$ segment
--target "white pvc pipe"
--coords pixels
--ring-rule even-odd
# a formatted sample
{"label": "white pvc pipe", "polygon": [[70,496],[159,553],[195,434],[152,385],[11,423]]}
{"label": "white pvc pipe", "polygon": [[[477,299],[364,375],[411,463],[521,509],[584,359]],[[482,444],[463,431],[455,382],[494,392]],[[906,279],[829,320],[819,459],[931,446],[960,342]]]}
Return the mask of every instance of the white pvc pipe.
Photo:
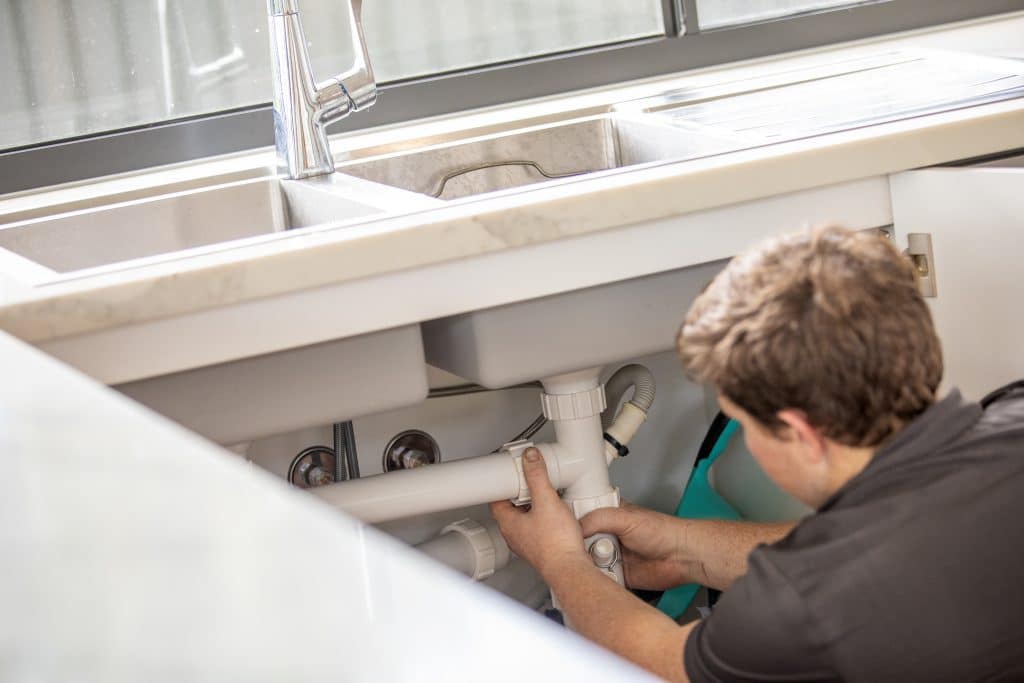
{"label": "white pvc pipe", "polygon": [[480,579],[486,578],[494,572],[505,568],[511,560],[511,552],[495,521],[490,519],[482,523],[465,520],[486,531],[485,549],[491,554],[489,558],[478,557],[478,551],[465,535],[451,531],[442,532],[439,536],[418,545],[417,549],[438,561],[470,577],[475,577],[485,564],[488,571]]}
{"label": "white pvc pipe", "polygon": [[373,523],[516,497],[520,488],[519,476],[510,455],[497,454],[437,464],[342,482],[310,489],[315,495],[366,522]]}
{"label": "white pvc pipe", "polygon": [[[373,523],[518,497],[520,493],[520,478],[511,453],[498,453],[341,482],[311,489],[314,495],[368,523]],[[565,450],[541,443],[538,447],[544,455],[551,481],[556,488],[561,488],[578,476],[579,459],[571,455],[560,459],[559,454]]]}
{"label": "white pvc pipe", "polygon": [[[515,462],[517,454],[499,453],[342,482],[311,489],[312,493],[329,503],[369,523],[374,523],[495,501],[515,499],[525,492]],[[598,507],[617,504],[617,493],[610,483],[607,466],[608,461],[600,414],[572,419],[553,419],[557,443],[536,445],[544,455],[550,479],[555,488],[565,489],[564,500],[580,515]],[[543,383],[547,394],[567,395],[591,392],[599,385],[597,368],[546,379]]]}
{"label": "white pvc pipe", "polygon": [[[552,420],[559,450],[573,453],[579,460],[580,474],[565,487],[564,499],[570,503],[575,499],[585,499],[606,495],[613,490],[609,479],[601,419],[600,414],[576,419]],[[600,368],[544,379],[542,383],[546,393],[556,395],[574,394],[590,391],[599,385],[598,377]]]}
{"label": "white pvc pipe", "polygon": [[445,533],[416,546],[416,548],[434,559],[467,576],[472,577],[476,570],[476,556],[473,548],[465,537],[456,533]]}
{"label": "white pvc pipe", "polygon": [[[570,419],[553,420],[559,448],[576,453],[580,460],[580,476],[574,479],[565,489],[563,499],[570,507],[576,517],[580,518],[594,509],[617,506],[619,502],[618,490],[611,485],[606,454],[606,443],[600,414]],[[624,569],[621,561],[622,553],[616,537],[606,534],[598,534],[584,540],[596,563],[621,585],[625,585]],[[599,368],[587,371],[546,379],[542,383],[547,394],[578,394],[590,392],[598,386]],[[599,562],[592,549],[605,538],[612,542],[612,557]]]}
{"label": "white pvc pipe", "polygon": [[553,422],[559,450],[571,453],[578,457],[579,476],[573,479],[565,488],[564,499],[570,503],[573,499],[586,498],[604,495],[613,489],[610,483],[600,416],[586,418]]}

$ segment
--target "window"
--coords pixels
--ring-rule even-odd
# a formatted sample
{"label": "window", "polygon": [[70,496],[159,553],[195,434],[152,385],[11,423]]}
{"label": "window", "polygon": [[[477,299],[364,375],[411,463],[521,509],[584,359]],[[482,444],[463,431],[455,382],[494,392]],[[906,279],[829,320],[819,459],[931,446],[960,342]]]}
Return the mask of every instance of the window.
{"label": "window", "polygon": [[861,3],[865,0],[697,0],[697,15],[701,29],[714,29],[741,24],[751,24],[788,15],[817,11]]}
{"label": "window", "polygon": [[[0,0],[0,194],[273,145],[273,124],[268,104],[272,94],[265,0]],[[363,0],[364,29],[377,80],[386,87],[376,106],[333,125],[331,132],[369,127],[675,72],[1023,9],[1024,0],[589,0]],[[341,36],[346,34],[344,0],[300,0],[315,73],[325,79],[349,63]]]}
{"label": "window", "polygon": [[661,0],[367,0],[364,4],[364,29],[377,77],[384,82],[600,45],[662,35],[665,27]]}
{"label": "window", "polygon": [[[258,105],[272,99],[265,0],[68,0],[64,1],[0,0],[0,107],[5,119],[0,131],[0,149]],[[662,0],[369,0],[364,3],[364,30],[378,81],[385,82],[663,34]],[[315,72],[322,80],[345,64],[340,40],[347,30],[341,0],[302,0],[301,7]]]}
{"label": "window", "polygon": [[861,3],[865,0],[697,0],[697,11],[700,29],[711,29],[742,24],[754,23],[807,12],[817,11]]}

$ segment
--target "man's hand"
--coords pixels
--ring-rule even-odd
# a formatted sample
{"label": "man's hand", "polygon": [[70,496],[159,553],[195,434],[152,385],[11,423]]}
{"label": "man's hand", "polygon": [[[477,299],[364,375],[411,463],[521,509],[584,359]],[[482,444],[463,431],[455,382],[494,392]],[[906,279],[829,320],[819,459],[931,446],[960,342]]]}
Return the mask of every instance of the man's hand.
{"label": "man's hand", "polygon": [[735,521],[682,519],[630,505],[620,508],[603,508],[590,513],[581,520],[582,532],[585,537],[602,532],[617,535],[623,548],[624,567],[628,586],[635,588],[661,590],[688,583],[699,583],[723,591],[747,571],[747,558],[756,545],[777,542],[793,529],[795,522],[761,523]]}
{"label": "man's hand", "polygon": [[532,503],[528,510],[516,507],[508,501],[500,501],[491,504],[491,511],[512,552],[532,565],[549,584],[550,578],[569,563],[580,563],[591,564],[586,554],[579,525],[568,508],[561,500],[549,480],[543,457],[539,450],[532,448],[524,452],[522,463],[525,477],[531,493]]}
{"label": "man's hand", "polygon": [[601,508],[590,513],[581,520],[583,537],[599,533],[609,533],[618,536],[623,549],[623,557],[627,586],[637,589],[663,590],[693,581],[706,580],[699,562],[687,556],[684,550],[682,525],[678,519],[667,515],[624,503],[621,508]]}
{"label": "man's hand", "polygon": [[532,507],[528,510],[518,509],[506,500],[491,504],[491,510],[511,550],[536,568],[557,598],[568,621],[577,632],[647,669],[667,680],[684,682],[688,680],[683,665],[683,649],[693,624],[680,628],[670,619],[639,599],[596,568],[584,549],[581,528],[550,483],[542,455],[535,449],[529,449],[523,455],[523,469],[532,496]]}

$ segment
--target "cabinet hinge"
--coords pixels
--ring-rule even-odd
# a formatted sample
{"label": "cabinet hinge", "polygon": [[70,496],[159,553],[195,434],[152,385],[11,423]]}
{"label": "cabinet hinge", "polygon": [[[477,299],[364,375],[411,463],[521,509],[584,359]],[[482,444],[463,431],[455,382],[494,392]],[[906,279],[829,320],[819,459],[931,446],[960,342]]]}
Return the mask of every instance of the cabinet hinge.
{"label": "cabinet hinge", "polygon": [[908,246],[904,253],[911,261],[914,267],[920,292],[924,297],[932,298],[937,296],[937,289],[935,265],[932,243],[932,236],[928,233],[907,233]]}

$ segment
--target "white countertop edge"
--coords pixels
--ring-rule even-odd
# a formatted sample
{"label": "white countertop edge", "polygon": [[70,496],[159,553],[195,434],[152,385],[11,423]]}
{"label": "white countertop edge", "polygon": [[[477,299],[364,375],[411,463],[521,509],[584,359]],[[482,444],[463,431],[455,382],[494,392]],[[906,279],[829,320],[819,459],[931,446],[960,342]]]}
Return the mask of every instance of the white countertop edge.
{"label": "white countertop edge", "polygon": [[0,309],[0,327],[33,342],[207,309],[490,253],[760,199],[1024,146],[1024,100],[1015,100],[703,159],[620,172],[338,229],[323,226],[240,248],[31,288],[8,296]]}

